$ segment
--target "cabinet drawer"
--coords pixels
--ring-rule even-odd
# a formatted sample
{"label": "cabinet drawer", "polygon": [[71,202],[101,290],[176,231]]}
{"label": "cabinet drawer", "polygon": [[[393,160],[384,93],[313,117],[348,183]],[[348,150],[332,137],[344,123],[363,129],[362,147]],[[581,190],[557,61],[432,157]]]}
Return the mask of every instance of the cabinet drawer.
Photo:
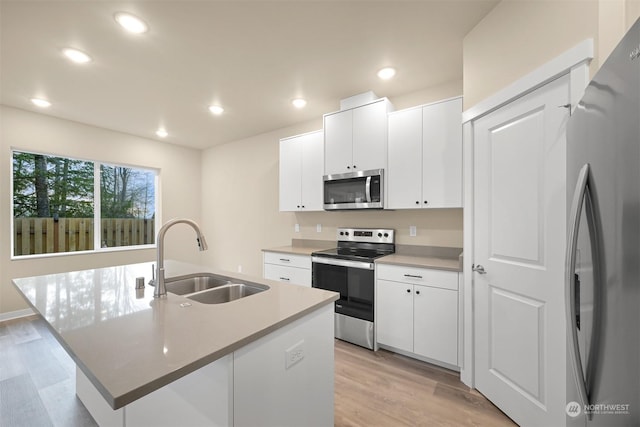
{"label": "cabinet drawer", "polygon": [[311,270],[302,268],[292,267],[264,263],[264,277],[267,279],[279,281],[311,287]]}
{"label": "cabinet drawer", "polygon": [[284,266],[288,266],[300,268],[311,269],[311,257],[304,255],[295,255],[283,253],[273,252],[264,252],[264,264],[272,264]]}
{"label": "cabinet drawer", "polygon": [[386,280],[405,283],[416,284],[429,286],[454,290],[458,290],[458,272],[401,266],[384,264],[378,264],[376,268],[377,279],[381,279]]}

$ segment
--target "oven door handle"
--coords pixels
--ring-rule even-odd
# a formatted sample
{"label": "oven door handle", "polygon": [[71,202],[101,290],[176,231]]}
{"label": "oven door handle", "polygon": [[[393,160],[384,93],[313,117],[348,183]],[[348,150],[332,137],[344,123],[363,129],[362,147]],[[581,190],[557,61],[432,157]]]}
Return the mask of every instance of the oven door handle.
{"label": "oven door handle", "polygon": [[370,263],[364,262],[339,259],[320,257],[312,256],[312,262],[322,264],[340,266],[354,268],[370,270],[374,270],[374,263]]}

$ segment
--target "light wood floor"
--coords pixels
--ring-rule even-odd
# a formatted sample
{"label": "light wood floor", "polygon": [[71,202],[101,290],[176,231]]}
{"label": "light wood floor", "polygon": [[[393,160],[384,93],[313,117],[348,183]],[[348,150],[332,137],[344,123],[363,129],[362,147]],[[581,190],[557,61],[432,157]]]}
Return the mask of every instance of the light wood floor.
{"label": "light wood floor", "polygon": [[[337,340],[335,344],[335,425],[340,427],[353,426],[373,427],[416,426],[514,426],[512,422],[479,393],[471,390],[459,381],[456,373],[383,350],[374,352]],[[42,320],[34,317],[0,324],[0,427],[47,426],[74,427],[96,426],[95,422],[75,395],[75,365],[49,331]]]}
{"label": "light wood floor", "polygon": [[384,350],[375,352],[337,340],[335,350],[335,425],[340,427],[353,426],[371,427],[376,426],[492,426],[512,426],[516,425],[481,394],[460,382],[458,373]]}

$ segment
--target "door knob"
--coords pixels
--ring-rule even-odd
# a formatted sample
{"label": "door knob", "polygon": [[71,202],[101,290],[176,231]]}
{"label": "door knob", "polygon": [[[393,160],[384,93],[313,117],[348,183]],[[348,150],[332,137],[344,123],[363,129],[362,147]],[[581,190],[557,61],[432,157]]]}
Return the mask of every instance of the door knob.
{"label": "door knob", "polygon": [[480,274],[486,274],[486,272],[483,266],[478,264],[479,265],[474,265],[476,264],[472,265],[472,270]]}

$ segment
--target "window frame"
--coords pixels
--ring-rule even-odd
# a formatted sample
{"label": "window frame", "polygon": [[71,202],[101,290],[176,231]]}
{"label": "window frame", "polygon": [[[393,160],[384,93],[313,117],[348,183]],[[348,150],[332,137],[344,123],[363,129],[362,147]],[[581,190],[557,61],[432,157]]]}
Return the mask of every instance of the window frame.
{"label": "window frame", "polygon": [[[101,166],[130,168],[154,173],[154,231],[157,236],[157,231],[162,223],[161,213],[160,180],[161,169],[148,166],[142,166],[121,162],[103,161],[22,148],[11,146],[10,150],[9,163],[9,196],[10,200],[8,204],[10,223],[10,260],[18,260],[53,257],[83,255],[138,250],[153,249],[157,248],[156,236],[154,236],[154,243],[149,244],[105,247],[101,247]],[[78,251],[18,255],[14,254],[15,247],[14,194],[14,175],[13,160],[15,152],[61,158],[93,163],[93,199],[93,249]]]}

